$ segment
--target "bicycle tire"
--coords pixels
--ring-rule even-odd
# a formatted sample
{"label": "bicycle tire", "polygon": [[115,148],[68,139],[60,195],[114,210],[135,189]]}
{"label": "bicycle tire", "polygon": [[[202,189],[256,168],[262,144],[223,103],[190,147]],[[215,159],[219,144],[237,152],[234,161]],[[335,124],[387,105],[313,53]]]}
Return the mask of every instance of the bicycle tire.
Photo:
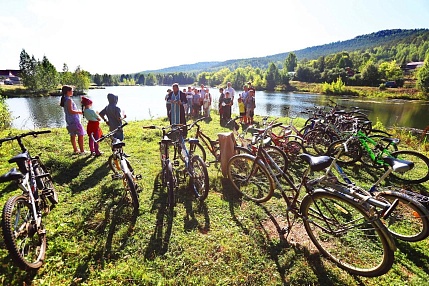
{"label": "bicycle tire", "polygon": [[326,132],[325,130],[319,129],[315,129],[310,131],[303,137],[305,144],[304,146],[306,150],[309,154],[316,155],[325,155],[328,150],[329,145],[338,140],[339,138],[334,133],[330,132]]}
{"label": "bicycle tire", "polygon": [[123,177],[124,185],[126,193],[125,194],[125,198],[127,198],[127,200],[131,200],[131,203],[134,209],[134,212],[138,212],[139,208],[139,202],[138,198],[137,187],[132,174],[131,172],[126,172]]}
{"label": "bicycle tire", "polygon": [[[120,158],[114,159],[114,155],[112,154],[111,154],[108,159],[108,163],[109,167],[112,171],[114,174],[118,174],[122,172],[122,170],[120,166]],[[126,163],[128,168],[131,172],[133,170],[129,161],[125,158],[122,159],[126,161]]]}
{"label": "bicycle tire", "polygon": [[38,157],[34,163],[33,162],[34,169],[34,173],[36,178],[36,182],[38,190],[41,191],[41,196],[44,201],[45,201],[46,197],[53,205],[58,203],[58,196],[52,181],[52,179],[46,168],[42,163]]}
{"label": "bicycle tire", "polygon": [[23,195],[17,195],[8,199],[3,209],[2,216],[2,230],[5,244],[13,261],[23,270],[37,270],[42,266],[46,253],[46,234],[42,223],[40,231],[38,231],[35,225],[36,218],[33,217],[32,207],[28,201],[28,197]]}
{"label": "bicycle tire", "polygon": [[344,149],[343,143],[347,141],[344,139],[334,141],[328,148],[327,154],[330,156],[336,156],[339,151],[341,150],[341,154],[340,155],[337,159],[337,163],[348,165],[354,164],[355,163],[361,159],[362,155],[362,148],[358,142],[354,141],[353,141],[348,144],[348,148],[347,153]]}
{"label": "bicycle tire", "polygon": [[[289,164],[288,159],[285,153],[279,147],[275,146],[265,146],[264,149],[269,155],[273,160],[280,168],[283,172],[286,172]],[[274,166],[271,166],[274,173],[277,177],[281,175]]]}
{"label": "bicycle tire", "polygon": [[394,260],[394,253],[395,247],[391,236],[381,221],[369,218],[367,212],[359,204],[334,193],[319,189],[310,195],[306,195],[303,200],[301,206],[301,212],[304,218],[304,226],[311,240],[321,253],[336,264],[341,268],[353,274],[370,277],[378,276],[386,273],[392,267]]}
{"label": "bicycle tire", "polygon": [[227,175],[233,186],[237,191],[247,198],[255,202],[261,203],[269,200],[273,195],[275,186],[273,180],[263,162],[252,155],[246,154],[238,154],[229,159],[227,167]]}
{"label": "bicycle tire", "polygon": [[198,193],[198,198],[200,201],[204,201],[207,197],[209,192],[209,179],[208,174],[207,167],[204,161],[197,155],[196,155],[191,158],[192,173],[190,182],[192,187],[195,187],[195,189]]}
{"label": "bicycle tire", "polygon": [[[187,146],[188,144],[187,149],[189,150],[189,154],[192,156],[193,155],[197,155],[205,162],[207,161],[207,157],[206,152],[203,146],[198,142],[191,144],[190,145],[189,141],[186,141]],[[181,159],[184,161],[184,158]],[[180,153],[181,155],[181,152]]]}
{"label": "bicycle tire", "polygon": [[410,150],[399,150],[401,151],[392,152],[391,155],[392,156],[399,159],[414,162],[414,168],[402,174],[393,172],[389,175],[405,183],[413,184],[417,184],[425,182],[429,179],[429,158],[422,154],[418,152]]}
{"label": "bicycle tire", "polygon": [[383,190],[374,194],[376,198],[382,197],[391,203],[398,198],[399,203],[393,211],[383,222],[393,237],[404,241],[413,242],[421,241],[422,240],[429,236],[429,212],[423,205],[407,195],[397,191],[391,190]]}
{"label": "bicycle tire", "polygon": [[174,192],[175,186],[175,179],[173,173],[173,167],[170,161],[169,160],[166,162],[166,166],[164,172],[165,179],[167,190],[167,206],[170,211],[174,210],[175,202],[175,196]]}

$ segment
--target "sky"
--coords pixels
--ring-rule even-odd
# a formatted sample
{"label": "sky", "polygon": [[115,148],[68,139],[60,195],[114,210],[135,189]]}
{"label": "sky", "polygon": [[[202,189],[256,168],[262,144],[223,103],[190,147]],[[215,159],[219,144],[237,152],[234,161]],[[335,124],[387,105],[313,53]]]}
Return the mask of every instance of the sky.
{"label": "sky", "polygon": [[93,74],[126,74],[200,62],[260,57],[351,39],[357,36],[388,29],[410,29],[429,28],[429,0],[423,0],[276,0],[255,1],[221,0],[214,1],[188,0],[177,1],[169,0],[147,1],[135,0],[0,0],[0,69],[19,69],[19,57],[22,50],[40,60],[45,56],[61,72],[64,64],[72,71],[79,67]]}

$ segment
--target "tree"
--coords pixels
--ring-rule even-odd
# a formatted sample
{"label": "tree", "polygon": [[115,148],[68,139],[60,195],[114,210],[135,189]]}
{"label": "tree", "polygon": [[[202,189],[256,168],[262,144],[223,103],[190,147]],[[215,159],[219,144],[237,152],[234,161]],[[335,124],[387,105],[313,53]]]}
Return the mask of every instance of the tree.
{"label": "tree", "polygon": [[266,89],[269,90],[274,90],[276,86],[280,79],[280,74],[278,70],[278,69],[274,63],[270,63],[266,75]]}
{"label": "tree", "polygon": [[403,77],[403,73],[399,66],[397,65],[395,60],[388,62],[384,62],[379,65],[378,70],[381,78],[387,81],[391,80],[395,80],[402,79]]}
{"label": "tree", "polygon": [[23,85],[32,91],[36,91],[38,89],[36,77],[37,62],[34,57],[35,56],[30,57],[28,53],[23,49],[21,52],[20,56],[20,60],[19,67],[21,71],[20,75],[22,79]]}
{"label": "tree", "polygon": [[72,85],[73,83],[73,76],[71,72],[70,72],[68,67],[66,63],[64,63],[62,73],[60,77],[61,78],[60,81],[62,85]]}
{"label": "tree", "polygon": [[93,77],[93,81],[97,86],[101,86],[102,84],[102,76],[100,74],[96,73]]}
{"label": "tree", "polygon": [[5,102],[3,97],[0,94],[0,118],[1,116],[2,120],[0,120],[0,131],[5,129],[10,128],[12,121],[11,115]]}
{"label": "tree", "polygon": [[296,53],[290,52],[284,63],[284,67],[286,68],[287,72],[293,72],[297,66],[297,58],[295,54]]}
{"label": "tree", "polygon": [[362,78],[362,79],[366,85],[367,84],[371,86],[375,86],[379,84],[379,77],[380,77],[377,66],[376,66],[372,60],[369,60],[364,66],[361,72]]}
{"label": "tree", "polygon": [[75,86],[75,90],[81,93],[85,90],[88,90],[90,85],[90,76],[89,72],[83,70],[78,66],[75,71],[73,75],[73,85]]}
{"label": "tree", "polygon": [[428,94],[429,92],[429,55],[428,53],[425,59],[424,64],[424,65],[418,69],[416,77],[417,77],[416,85],[418,89],[422,91],[426,94]]}
{"label": "tree", "polygon": [[53,90],[55,90],[60,82],[59,77],[59,75],[55,68],[49,61],[45,55],[41,63],[39,62],[37,66],[38,66],[37,71],[37,77],[39,82],[40,90],[46,92]]}

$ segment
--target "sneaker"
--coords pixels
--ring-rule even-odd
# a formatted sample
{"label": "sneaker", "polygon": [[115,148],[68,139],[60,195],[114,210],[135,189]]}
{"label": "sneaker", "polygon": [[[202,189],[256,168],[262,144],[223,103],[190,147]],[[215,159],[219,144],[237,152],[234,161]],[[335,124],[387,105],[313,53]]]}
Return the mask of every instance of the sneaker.
{"label": "sneaker", "polygon": [[81,151],[83,152],[79,152],[78,155],[85,156],[86,155],[90,155],[91,153],[87,151]]}
{"label": "sneaker", "polygon": [[94,153],[94,156],[97,157],[101,156],[103,153],[104,152],[100,152],[98,153]]}

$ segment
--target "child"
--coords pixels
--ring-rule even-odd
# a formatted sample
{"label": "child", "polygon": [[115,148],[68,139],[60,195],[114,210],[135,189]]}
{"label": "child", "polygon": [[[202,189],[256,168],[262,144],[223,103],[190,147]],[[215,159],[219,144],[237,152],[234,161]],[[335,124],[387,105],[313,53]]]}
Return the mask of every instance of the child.
{"label": "child", "polygon": [[86,119],[88,120],[87,131],[87,132],[89,136],[89,147],[92,155],[96,156],[97,157],[101,155],[102,154],[99,150],[99,144],[92,139],[91,134],[93,134],[93,138],[96,140],[100,138],[101,134],[101,130],[99,126],[99,122],[101,118],[92,108],[92,102],[89,98],[85,97],[82,97],[81,102],[84,108],[83,114]]}
{"label": "child", "polygon": [[246,118],[245,105],[241,97],[239,97],[238,100],[239,113],[241,118],[240,119],[240,123],[242,123],[247,121]]}
{"label": "child", "polygon": [[[118,100],[118,96],[110,93],[107,96],[109,103],[99,114],[102,119],[108,124],[110,132],[122,125],[122,119],[126,118],[126,116],[117,105]],[[112,136],[122,141],[123,139],[124,141],[124,135],[122,130],[119,130]],[[105,116],[107,116],[108,121],[106,121]]]}
{"label": "child", "polygon": [[[73,88],[65,84],[62,88],[62,96],[61,100],[60,105],[64,110],[66,123],[66,127],[70,135],[70,140],[75,154],[85,154],[84,147],[84,141],[83,137],[86,133],[80,121],[79,115],[83,113],[77,109],[77,106],[71,98],[73,94]],[[76,135],[78,138],[79,150],[76,144]]]}
{"label": "child", "polygon": [[255,90],[253,89],[249,89],[249,93],[246,99],[245,106],[246,110],[246,114],[247,124],[253,124],[254,110],[256,106],[255,101]]}

